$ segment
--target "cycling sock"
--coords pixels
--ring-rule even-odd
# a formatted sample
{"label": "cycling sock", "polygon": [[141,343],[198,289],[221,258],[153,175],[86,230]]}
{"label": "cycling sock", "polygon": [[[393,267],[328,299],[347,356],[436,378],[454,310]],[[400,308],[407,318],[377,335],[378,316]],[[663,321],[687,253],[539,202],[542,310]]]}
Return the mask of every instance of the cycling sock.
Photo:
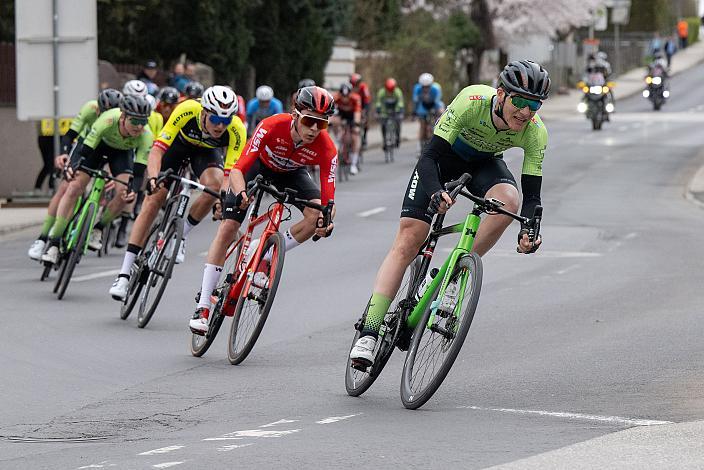
{"label": "cycling sock", "polygon": [[207,263],[206,262],[204,270],[200,295],[200,298],[198,304],[198,308],[204,308],[211,309],[211,296],[223,269],[223,266],[220,266]]}
{"label": "cycling sock", "polygon": [[362,335],[368,335],[377,336],[380,327],[384,320],[384,318],[392,301],[392,299],[382,294],[377,293],[373,293],[368,305],[368,308],[365,321],[363,326]]}
{"label": "cycling sock", "polygon": [[110,224],[115,218],[116,214],[113,214],[108,207],[105,207],[101,218],[99,222],[99,224],[101,228],[105,226]]}
{"label": "cycling sock", "polygon": [[138,254],[141,250],[141,247],[133,244],[129,244],[125,254],[121,268],[119,276],[125,277],[129,278],[131,268]]}
{"label": "cycling sock", "polygon": [[[289,228],[284,234],[285,243],[284,247],[284,251],[287,252],[296,247],[300,245],[300,244],[294,237],[291,233]],[[270,249],[267,255],[268,255],[268,261],[270,261],[272,254]]]}
{"label": "cycling sock", "polygon": [[200,223],[200,221],[195,219],[189,214],[186,219],[184,226],[183,234],[182,239],[185,240],[190,232],[194,227]]}
{"label": "cycling sock", "polygon": [[44,220],[42,227],[42,228],[39,239],[41,239],[46,240],[52,227],[55,222],[56,218],[55,216],[47,215]]}
{"label": "cycling sock", "polygon": [[356,166],[358,162],[359,158],[359,153],[351,153],[350,156],[351,160],[351,164],[352,166]]}
{"label": "cycling sock", "polygon": [[49,238],[61,238],[68,224],[68,219],[64,217],[58,216],[55,221],[49,233]]}

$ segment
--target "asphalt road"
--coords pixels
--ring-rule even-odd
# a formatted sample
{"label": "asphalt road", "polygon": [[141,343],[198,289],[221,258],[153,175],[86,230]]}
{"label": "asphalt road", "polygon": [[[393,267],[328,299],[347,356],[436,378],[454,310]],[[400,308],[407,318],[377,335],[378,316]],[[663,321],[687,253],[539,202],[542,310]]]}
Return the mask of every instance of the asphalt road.
{"label": "asphalt road", "polygon": [[[39,283],[40,268],[25,257],[34,233],[19,233],[0,241],[0,287],[5,338],[0,344],[0,469],[121,468],[357,468],[372,465],[387,467],[478,468],[504,464],[636,426],[692,421],[704,418],[701,277],[702,211],[683,198],[685,185],[704,159],[700,153],[704,112],[701,65],[673,79],[671,101],[656,113],[640,95],[619,103],[613,119],[598,133],[582,118],[546,121],[551,139],[543,170],[544,246],[534,257],[515,254],[515,224],[484,261],[484,282],[478,310],[461,355],[438,393],[419,411],[405,411],[398,396],[403,355],[397,352],[375,385],[360,398],[347,397],[344,387],[345,358],[354,332],[352,326],[365,306],[377,268],[395,233],[402,194],[415,161],[415,143],[404,144],[395,164],[385,165],[379,152],[370,152],[363,173],[338,187],[338,223],[333,237],[289,252],[273,311],[253,352],[241,366],[231,366],[226,359],[227,322],[210,351],[201,359],[190,357],[187,321],[194,308],[193,295],[199,288],[205,252],[216,227],[210,222],[196,229],[189,240],[187,261],[178,268],[158,312],[145,330],[137,329],[134,317],[121,322],[117,304],[106,294],[122,255],[84,258],[63,302],[55,300],[50,283]],[[506,158],[516,175],[520,172],[521,152],[507,151]],[[454,207],[448,219],[460,220],[469,206],[465,203]]]}

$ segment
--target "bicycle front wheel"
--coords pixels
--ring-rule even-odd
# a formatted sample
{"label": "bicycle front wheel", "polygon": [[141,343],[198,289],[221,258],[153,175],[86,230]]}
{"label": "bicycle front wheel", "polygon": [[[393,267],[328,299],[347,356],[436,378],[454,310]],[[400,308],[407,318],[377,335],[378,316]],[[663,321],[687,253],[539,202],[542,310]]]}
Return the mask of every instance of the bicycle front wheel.
{"label": "bicycle front wheel", "polygon": [[174,267],[182,239],[183,229],[183,225],[180,219],[173,219],[169,224],[164,236],[161,240],[157,240],[157,254],[152,251],[151,256],[156,256],[156,259],[151,267],[141,298],[138,315],[138,327],[143,328],[148,324],[156,310],[170,278]]}
{"label": "bicycle front wheel", "polygon": [[130,280],[128,286],[128,293],[123,303],[122,301],[120,312],[120,318],[125,321],[129,316],[137,303],[143,288],[146,284],[149,273],[147,265],[148,254],[155,248],[156,244],[153,237],[157,234],[158,224],[154,224],[151,229],[144,246],[147,247],[138,254],[137,258],[130,269]]}
{"label": "bicycle front wheel", "polygon": [[263,279],[262,272],[258,272],[263,261],[261,258],[253,262],[254,274],[248,290],[242,293],[238,301],[235,311],[228,341],[228,359],[233,366],[241,363],[250,353],[262,330],[272,305],[282,273],[285,253],[284,249],[285,243],[282,235],[278,231],[267,238],[261,253],[262,259],[268,251],[272,249],[272,255],[268,270],[263,270],[269,279]]}
{"label": "bicycle front wheel", "polygon": [[205,354],[213,342],[225,318],[225,315],[222,309],[224,302],[227,298],[227,289],[223,289],[219,296],[217,302],[210,313],[208,329],[204,335],[200,335],[192,333],[191,342],[191,352],[193,356],[200,357]]}
{"label": "bicycle front wheel", "polygon": [[[430,302],[414,331],[403,369],[401,384],[401,400],[407,409],[417,409],[429,400],[440,386],[453,364],[465,340],[475,313],[481,289],[482,277],[482,264],[479,256],[473,253],[459,259],[450,278],[450,283],[457,283],[458,289],[465,282],[464,292],[458,292],[458,296],[463,294],[462,303],[455,308],[457,315],[441,313],[438,309],[432,325],[429,329],[428,322],[431,315]],[[433,294],[433,299],[436,300],[440,285]]]}
{"label": "bicycle front wheel", "polygon": [[83,252],[91,227],[91,223],[95,210],[95,206],[89,202],[76,244],[69,255],[65,265],[63,274],[60,279],[60,283],[57,294],[57,297],[60,301],[64,296],[76,265],[78,264],[83,254]]}

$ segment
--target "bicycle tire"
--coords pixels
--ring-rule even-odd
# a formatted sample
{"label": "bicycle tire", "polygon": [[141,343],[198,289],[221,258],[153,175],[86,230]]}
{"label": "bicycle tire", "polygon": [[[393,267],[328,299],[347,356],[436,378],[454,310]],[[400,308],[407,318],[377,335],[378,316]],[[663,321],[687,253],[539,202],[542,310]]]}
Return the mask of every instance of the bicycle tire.
{"label": "bicycle tire", "polygon": [[145,247],[149,247],[147,251],[138,254],[138,256],[130,270],[130,278],[127,295],[121,306],[120,313],[120,319],[125,320],[128,318],[135,306],[142,290],[147,280],[148,274],[145,270],[148,256],[146,255],[154,248],[150,245],[154,244],[153,237],[158,228],[158,224],[153,224],[145,243]]}
{"label": "bicycle tire", "polygon": [[53,288],[53,293],[57,293],[62,282],[64,275],[66,271],[66,259],[65,255],[60,252],[59,256],[60,256],[58,263],[57,269],[59,272]]}
{"label": "bicycle tire", "polygon": [[[404,364],[401,385],[401,399],[404,406],[408,409],[417,409],[427,402],[439,388],[452,366],[465,340],[475,313],[481,291],[482,277],[483,272],[481,258],[475,253],[460,257],[449,280],[461,279],[461,276],[470,276],[464,289],[472,289],[465,296],[463,300],[465,304],[461,314],[454,338],[448,342],[444,336],[427,328],[427,324],[431,311],[429,303],[414,331],[410,346]],[[433,362],[433,370],[426,386],[422,386],[418,391],[413,389],[414,367],[417,363],[419,368],[427,364],[428,360],[418,359],[419,353],[424,353],[426,346],[420,346],[422,340],[430,338],[431,346],[436,338],[447,353],[438,369]],[[446,318],[435,316],[445,322],[448,330],[453,329],[455,317],[451,315]],[[440,284],[433,294],[433,301],[439,292]],[[425,371],[420,378],[422,382],[426,375]]]}
{"label": "bicycle tire", "polygon": [[[280,233],[276,232],[268,237],[264,243],[264,247],[261,251],[262,256],[271,248],[275,250],[271,260],[276,259],[275,263],[271,263],[269,275],[269,285],[267,289],[260,289],[256,298],[250,299],[252,284],[250,284],[250,290],[242,293],[236,305],[228,341],[228,359],[231,364],[236,365],[244,361],[251,351],[261,332],[271,309],[283,270],[285,253],[284,249],[285,245],[284,238]],[[245,338],[238,340],[238,334],[244,324],[243,317],[248,316],[245,307],[249,300],[253,300],[259,304],[258,318],[254,318],[255,322],[250,330],[245,329]],[[255,271],[261,261],[261,258],[254,263]],[[262,306],[261,299],[262,292],[266,297]],[[273,277],[271,271],[272,267],[275,267]],[[238,348],[238,344],[242,344],[242,349]]]}
{"label": "bicycle tire", "polygon": [[[398,301],[408,297],[408,291],[413,286],[421,260],[418,256],[408,267],[392,305],[396,304],[392,311],[386,314],[384,322],[387,328],[386,332],[376,347],[375,359],[371,369],[364,371],[354,368],[348,352],[347,359],[347,365],[345,377],[345,385],[348,395],[356,397],[364,393],[375,381],[378,377],[390,358],[396,345],[399,336],[403,327],[400,323],[400,312],[398,306]],[[357,329],[349,352],[353,348],[362,333]],[[367,313],[366,309],[360,321],[364,322]],[[403,292],[403,296],[398,295]]]}
{"label": "bicycle tire", "polygon": [[46,262],[42,262],[42,267],[43,267],[41,276],[40,277],[40,281],[44,281],[48,278],[53,266],[53,265]]}
{"label": "bicycle tire", "polygon": [[57,297],[60,301],[64,296],[71,279],[75,267],[79,262],[83,254],[83,252],[90,230],[92,230],[91,223],[95,210],[94,204],[89,204],[87,208],[79,234],[76,245],[74,246],[67,259],[64,273],[61,280],[61,284],[57,293]]}
{"label": "bicycle tire", "polygon": [[210,318],[208,329],[204,335],[199,335],[192,332],[191,343],[191,352],[194,357],[201,357],[206,353],[214,341],[226,316],[222,313],[222,306],[227,296],[227,290],[224,289],[218,297],[218,301],[213,308],[209,318]]}
{"label": "bicycle tire", "polygon": [[[161,268],[160,273],[154,270],[150,271],[146,284],[141,295],[142,298],[138,314],[138,328],[145,328],[153,316],[156,310],[170,278],[181,242],[183,234],[183,224],[182,219],[176,218],[170,221],[163,240],[163,247],[158,254],[154,265]],[[155,297],[149,302],[149,292],[155,289]],[[171,239],[175,240],[174,244],[171,248]]]}

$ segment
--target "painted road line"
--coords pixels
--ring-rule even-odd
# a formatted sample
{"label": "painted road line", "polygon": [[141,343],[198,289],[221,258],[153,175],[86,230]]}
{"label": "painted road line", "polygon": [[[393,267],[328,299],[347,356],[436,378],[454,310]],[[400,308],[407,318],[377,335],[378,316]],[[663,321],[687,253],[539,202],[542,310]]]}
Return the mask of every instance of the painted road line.
{"label": "painted road line", "polygon": [[109,461],[102,461],[97,464],[93,464],[79,467],[78,468],[77,470],[79,470],[97,468],[102,468],[113,467],[117,466],[117,464],[109,463]]}
{"label": "painted road line", "polygon": [[553,412],[541,410],[529,410],[505,408],[494,408],[474,406],[460,406],[457,408],[481,411],[492,411],[515,414],[526,415],[532,415],[561,418],[577,420],[595,421],[625,426],[648,426],[670,424],[674,424],[670,421],[664,421],[656,420],[627,418],[616,416],[605,416],[566,412]]}
{"label": "painted road line", "polygon": [[381,206],[369,210],[357,213],[357,216],[362,217],[367,217],[384,212],[388,208],[384,207],[381,207]]}
{"label": "painted road line", "polygon": [[267,424],[260,426],[260,428],[263,428],[270,427],[282,424],[286,424],[296,422],[300,420],[294,420],[282,419],[275,422]]}
{"label": "painted road line", "polygon": [[163,469],[173,467],[184,463],[184,461],[180,461],[176,462],[167,462],[153,465],[152,468]]}
{"label": "painted road line", "polygon": [[95,273],[76,277],[72,278],[71,282],[83,282],[91,280],[96,279],[115,276],[120,273],[120,269],[115,269],[107,271],[103,271]]}
{"label": "painted road line", "polygon": [[343,416],[336,416],[330,417],[317,421],[316,420],[316,424],[329,424],[337,422],[357,416],[361,415],[361,413],[357,414],[355,414]]}
{"label": "painted road line", "polygon": [[152,455],[165,454],[185,447],[186,446],[180,445],[173,445],[175,446],[171,446],[155,449],[148,451],[137,454],[139,455],[145,456]]}
{"label": "painted road line", "polygon": [[205,441],[230,440],[237,440],[249,437],[254,438],[276,438],[299,432],[303,429],[282,430],[282,431],[254,429],[255,430],[243,430],[225,434],[219,437],[202,439]]}
{"label": "painted road line", "polygon": [[[603,253],[591,252],[567,251],[559,251],[541,250],[530,256],[537,258],[591,258],[602,257]],[[487,256],[506,257],[514,257],[518,254],[514,251],[506,250],[500,250],[496,251],[490,251]],[[455,248],[448,248],[443,248],[442,251],[446,252],[450,252]]]}
{"label": "painted road line", "polygon": [[580,267],[580,265],[579,264],[575,264],[567,267],[561,270],[558,270],[556,273],[560,275],[566,274],[568,272]]}
{"label": "painted road line", "polygon": [[249,444],[244,444],[226,445],[218,448],[217,451],[220,452],[225,452],[237,449],[238,448],[239,448],[247,447],[255,444],[251,443],[247,443]]}

